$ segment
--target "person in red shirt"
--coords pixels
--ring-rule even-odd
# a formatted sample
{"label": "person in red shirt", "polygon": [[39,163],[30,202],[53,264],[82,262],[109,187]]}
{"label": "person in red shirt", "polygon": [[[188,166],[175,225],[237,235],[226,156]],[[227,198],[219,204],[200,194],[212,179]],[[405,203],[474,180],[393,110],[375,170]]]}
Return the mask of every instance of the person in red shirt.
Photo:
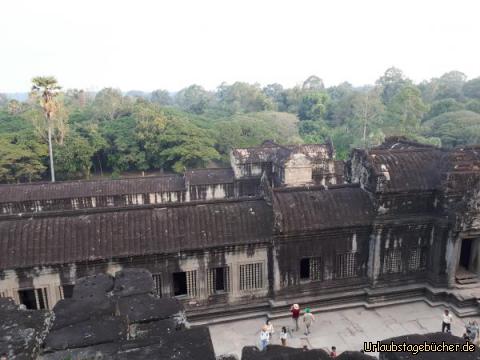
{"label": "person in red shirt", "polygon": [[298,331],[299,329],[298,320],[300,316],[300,308],[298,304],[293,304],[291,308],[290,309],[291,314],[292,312],[292,317],[295,327],[295,331]]}
{"label": "person in red shirt", "polygon": [[330,356],[331,358],[335,358],[337,357],[336,348],[337,347],[333,346],[331,348]]}

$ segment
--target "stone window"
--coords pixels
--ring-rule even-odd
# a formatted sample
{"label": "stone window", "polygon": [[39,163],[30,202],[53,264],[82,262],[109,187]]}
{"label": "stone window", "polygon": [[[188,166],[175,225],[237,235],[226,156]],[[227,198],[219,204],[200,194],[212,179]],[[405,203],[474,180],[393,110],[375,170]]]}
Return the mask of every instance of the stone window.
{"label": "stone window", "polygon": [[154,281],[155,293],[160,297],[162,297],[162,286],[161,275],[159,274],[152,274],[153,279]]}
{"label": "stone window", "polygon": [[314,257],[310,258],[305,258],[301,259],[300,264],[300,280],[309,280],[314,281],[319,280],[323,280],[323,270],[322,261],[320,257]]}
{"label": "stone window", "polygon": [[255,263],[240,265],[240,290],[252,290],[259,289],[263,288],[263,263],[259,262],[260,263]]}
{"label": "stone window", "polygon": [[350,253],[337,254],[336,259],[336,278],[348,278],[357,276],[358,258],[358,253],[354,252],[348,252]]}
{"label": "stone window", "polygon": [[387,249],[384,256],[383,269],[383,273],[386,274],[394,273],[398,273],[402,272],[402,253],[401,249]]}
{"label": "stone window", "polygon": [[174,296],[184,296],[193,298],[197,296],[197,273],[196,269],[191,271],[173,273],[173,280]]}
{"label": "stone window", "polygon": [[42,309],[49,309],[48,300],[48,293],[47,288],[40,288],[38,289],[24,289],[18,291],[20,302],[21,304],[25,305],[27,309],[37,310]]}
{"label": "stone window", "polygon": [[422,247],[416,247],[409,249],[408,266],[408,270],[411,271],[420,271],[425,269],[426,267],[426,249]]}
{"label": "stone window", "polygon": [[215,294],[229,292],[230,290],[230,270],[228,266],[218,267],[212,268],[208,270],[208,292],[210,295]]}

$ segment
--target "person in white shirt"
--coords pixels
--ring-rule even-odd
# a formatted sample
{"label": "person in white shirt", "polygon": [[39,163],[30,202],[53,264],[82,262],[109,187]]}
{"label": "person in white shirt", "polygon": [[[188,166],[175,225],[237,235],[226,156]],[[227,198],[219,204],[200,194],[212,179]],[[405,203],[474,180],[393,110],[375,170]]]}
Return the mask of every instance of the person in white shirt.
{"label": "person in white shirt", "polygon": [[273,325],[270,320],[267,319],[266,321],[267,331],[269,335],[269,340],[273,339],[272,338],[273,332],[274,334],[274,329]]}
{"label": "person in white shirt", "polygon": [[449,312],[449,310],[445,310],[443,315],[442,318],[442,332],[446,332],[451,333],[451,330],[452,316]]}
{"label": "person in white shirt", "polygon": [[267,330],[267,327],[268,326],[264,325],[260,333],[260,349],[261,351],[265,350],[269,343],[270,338],[269,334]]}

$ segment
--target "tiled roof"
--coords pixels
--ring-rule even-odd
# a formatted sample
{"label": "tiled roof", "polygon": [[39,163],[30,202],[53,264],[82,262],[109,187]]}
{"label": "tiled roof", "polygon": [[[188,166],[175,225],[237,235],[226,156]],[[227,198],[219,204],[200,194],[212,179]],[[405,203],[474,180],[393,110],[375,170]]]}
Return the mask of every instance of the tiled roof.
{"label": "tiled roof", "polygon": [[333,148],[328,144],[305,144],[301,145],[297,145],[287,146],[292,151],[301,153],[305,155],[313,161],[316,162],[325,160],[333,157]]}
{"label": "tiled roof", "polygon": [[271,162],[279,156],[285,157],[290,154],[290,150],[282,146],[273,143],[269,143],[265,145],[258,147],[242,148],[238,148],[232,149],[233,155],[237,163],[252,163]]}
{"label": "tiled roof", "polygon": [[278,189],[274,190],[274,207],[276,211],[280,216],[279,231],[282,233],[299,233],[334,228],[340,228],[352,226],[367,226],[371,224],[374,216],[373,206],[367,192],[361,189],[358,186],[347,185],[343,186],[336,186],[327,190],[321,187],[316,187],[301,189]]}
{"label": "tiled roof", "polygon": [[39,216],[26,219],[0,221],[0,269],[6,269],[97,260],[149,254],[158,254],[220,246],[267,241],[272,235],[272,210],[263,200],[237,201],[216,202],[205,204],[187,204],[157,208],[147,208],[97,213],[90,213],[85,215]]}
{"label": "tiled roof", "polygon": [[246,148],[236,148],[232,150],[235,160],[239,163],[254,163],[278,161],[285,161],[294,153],[299,153],[303,154],[313,161],[320,161],[333,157],[333,148],[327,144],[315,144],[293,145],[287,145],[285,146],[277,144],[271,141],[266,141],[261,146]]}
{"label": "tiled roof", "polygon": [[226,183],[233,183],[234,179],[234,173],[232,168],[212,168],[208,169],[198,169],[186,171],[185,176],[187,182],[191,185],[219,184]]}
{"label": "tiled roof", "polygon": [[0,203],[36,200],[43,200],[84,197],[122,195],[130,194],[149,193],[172,191],[180,191],[185,189],[184,180],[181,175],[166,175],[159,176],[132,178],[112,180],[72,181],[65,182],[47,183],[18,184],[14,185],[0,185]]}
{"label": "tiled roof", "polygon": [[441,171],[440,167],[442,158],[444,153],[441,149],[433,148],[417,148],[419,149],[397,150],[372,150],[368,152],[367,158],[377,175],[388,173],[389,180],[386,182],[383,191],[388,192],[404,191],[433,190],[439,186],[441,178]]}

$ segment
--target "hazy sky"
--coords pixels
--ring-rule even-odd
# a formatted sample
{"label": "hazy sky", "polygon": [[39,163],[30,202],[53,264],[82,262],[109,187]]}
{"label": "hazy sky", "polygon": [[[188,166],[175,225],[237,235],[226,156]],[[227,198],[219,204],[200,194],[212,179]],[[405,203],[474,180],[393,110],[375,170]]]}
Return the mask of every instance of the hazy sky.
{"label": "hazy sky", "polygon": [[110,0],[0,0],[0,92],[28,91],[32,77],[39,75],[54,75],[65,88],[79,88],[100,89],[107,86],[117,87],[123,90],[139,89],[148,91],[163,88],[174,91],[196,82],[212,90],[223,81],[232,82],[237,80],[264,84],[278,82],[288,87],[299,83],[311,74],[321,76],[328,87],[346,80],[356,85],[374,82],[389,66],[398,66],[415,82],[434,77],[454,69],[462,71],[472,78],[480,76],[480,0],[227,0]]}

